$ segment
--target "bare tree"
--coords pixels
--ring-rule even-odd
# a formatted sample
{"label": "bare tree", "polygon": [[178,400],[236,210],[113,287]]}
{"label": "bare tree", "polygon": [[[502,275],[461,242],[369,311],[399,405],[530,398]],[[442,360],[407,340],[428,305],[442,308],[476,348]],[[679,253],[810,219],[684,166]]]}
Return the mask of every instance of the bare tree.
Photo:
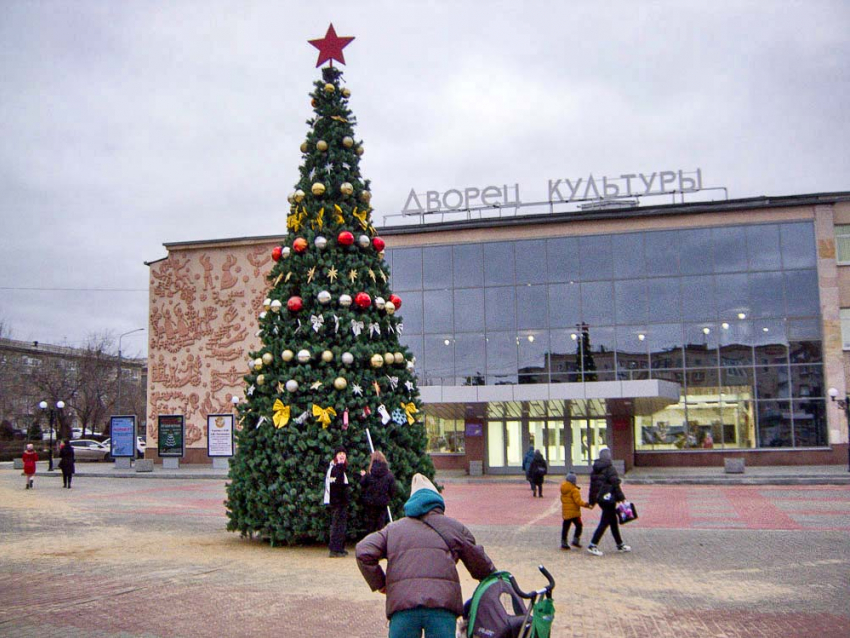
{"label": "bare tree", "polygon": [[52,410],[58,401],[64,401],[66,409],[58,412],[58,438],[63,439],[70,438],[70,430],[73,420],[70,416],[69,410],[73,405],[79,389],[80,376],[77,372],[77,362],[72,358],[45,353],[37,362],[29,374],[32,385],[39,391],[39,395],[44,398]]}
{"label": "bare tree", "polygon": [[78,360],[78,388],[72,406],[81,424],[83,437],[87,430],[93,434],[97,429],[101,430],[114,401],[115,359],[111,353],[114,340],[109,332],[90,334]]}

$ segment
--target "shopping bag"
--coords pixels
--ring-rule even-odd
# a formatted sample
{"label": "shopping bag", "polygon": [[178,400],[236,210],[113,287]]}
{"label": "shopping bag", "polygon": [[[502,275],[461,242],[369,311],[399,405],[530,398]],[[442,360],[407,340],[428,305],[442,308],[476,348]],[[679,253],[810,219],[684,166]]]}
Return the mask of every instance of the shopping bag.
{"label": "shopping bag", "polygon": [[616,506],[618,518],[620,524],[625,524],[638,518],[638,514],[635,505],[628,501],[623,501]]}

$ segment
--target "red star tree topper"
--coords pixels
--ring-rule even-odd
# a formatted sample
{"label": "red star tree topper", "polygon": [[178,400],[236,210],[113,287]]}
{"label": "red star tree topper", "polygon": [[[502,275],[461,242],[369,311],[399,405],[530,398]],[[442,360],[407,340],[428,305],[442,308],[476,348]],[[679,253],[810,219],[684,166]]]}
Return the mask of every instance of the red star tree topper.
{"label": "red star tree topper", "polygon": [[309,40],[308,42],[319,50],[319,57],[316,66],[318,67],[329,60],[332,65],[334,59],[345,65],[343,50],[355,37],[338,37],[331,22],[324,38],[320,39]]}

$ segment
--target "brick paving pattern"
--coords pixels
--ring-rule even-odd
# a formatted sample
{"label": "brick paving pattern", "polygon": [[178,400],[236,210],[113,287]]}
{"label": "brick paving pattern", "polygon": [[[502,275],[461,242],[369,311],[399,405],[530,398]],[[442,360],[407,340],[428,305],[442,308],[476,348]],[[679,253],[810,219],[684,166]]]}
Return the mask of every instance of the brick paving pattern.
{"label": "brick paving pattern", "polygon": [[[41,476],[34,491],[23,491],[18,471],[0,470],[0,636],[81,636],[101,638],[184,636],[387,636],[382,597],[367,590],[352,558],[330,560],[324,547],[275,548],[225,532],[224,481],[90,478],[78,477],[73,490],[62,490],[60,481]],[[543,584],[535,565],[546,564],[557,578],[554,636],[723,636],[819,636],[850,636],[850,488],[843,486],[626,486],[626,493],[638,506],[641,519],[622,528],[625,540],[635,548],[631,554],[617,555],[609,534],[601,544],[605,557],[558,549],[560,518],[556,483],[546,484],[546,498],[534,500],[523,483],[455,483],[446,484],[447,511],[467,524],[500,568],[511,570],[526,589]],[[598,511],[585,513],[585,543],[596,525]],[[461,568],[465,596],[471,595],[475,584]]]}

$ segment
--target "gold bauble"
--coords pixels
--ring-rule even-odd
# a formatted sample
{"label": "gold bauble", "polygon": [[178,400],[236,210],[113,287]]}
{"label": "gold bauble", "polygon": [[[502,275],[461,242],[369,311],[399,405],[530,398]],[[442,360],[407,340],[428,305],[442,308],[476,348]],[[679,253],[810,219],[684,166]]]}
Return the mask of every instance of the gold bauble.
{"label": "gold bauble", "polygon": [[358,156],[362,156],[364,154],[365,150],[363,146],[361,145],[356,148],[356,151],[355,151]]}
{"label": "gold bauble", "polygon": [[253,366],[255,370],[259,370],[262,369],[263,365],[263,360],[260,358],[256,358],[253,362]]}
{"label": "gold bauble", "polygon": [[316,147],[320,152],[324,152],[327,151],[328,147],[328,143],[327,142],[323,140],[319,140],[316,145]]}
{"label": "gold bauble", "polygon": [[387,301],[385,304],[384,308],[385,312],[389,315],[393,315],[396,310],[395,304],[391,301]]}
{"label": "gold bauble", "polygon": [[349,196],[353,193],[354,189],[353,185],[349,182],[345,182],[341,184],[340,189],[341,193],[345,196]]}
{"label": "gold bauble", "polygon": [[402,353],[400,352],[395,352],[393,355],[395,364],[400,364],[404,362],[404,357]]}
{"label": "gold bauble", "polygon": [[305,196],[305,193],[301,190],[299,189],[295,191],[294,196],[296,202],[298,203],[302,202]]}
{"label": "gold bauble", "polygon": [[335,389],[340,390],[344,390],[347,386],[347,380],[343,377],[336,377],[333,383]]}
{"label": "gold bauble", "polygon": [[257,385],[261,386],[265,384],[265,379],[264,375],[261,374],[257,376],[256,381]]}
{"label": "gold bauble", "polygon": [[267,352],[262,355],[262,361],[264,365],[270,365],[273,361],[273,356],[271,353]]}
{"label": "gold bauble", "polygon": [[329,94],[333,93],[335,91],[335,87],[332,83],[328,83],[324,85],[324,91]]}
{"label": "gold bauble", "polygon": [[292,361],[293,357],[295,356],[293,351],[288,349],[287,349],[282,352],[282,359],[286,362]]}
{"label": "gold bauble", "polygon": [[312,185],[311,190],[314,196],[321,196],[325,191],[325,186],[321,183],[317,182]]}
{"label": "gold bauble", "polygon": [[308,146],[307,142],[303,142],[300,147],[300,149],[302,153],[306,153],[307,152],[309,147]]}
{"label": "gold bauble", "polygon": [[351,93],[351,91],[347,88],[343,88],[342,91],[342,95],[346,98],[350,97]]}
{"label": "gold bauble", "polygon": [[393,353],[388,352],[384,354],[384,362],[388,365],[392,365],[394,362],[394,357]]}
{"label": "gold bauble", "polygon": [[349,136],[347,136],[343,138],[343,144],[346,148],[350,148],[353,146],[354,142],[353,138]]}
{"label": "gold bauble", "polygon": [[368,204],[371,200],[372,196],[371,192],[367,190],[366,190],[361,193],[360,197],[361,201]]}
{"label": "gold bauble", "polygon": [[322,361],[328,363],[332,361],[334,357],[333,352],[329,350],[324,350],[322,353],[321,357]]}
{"label": "gold bauble", "polygon": [[384,359],[381,354],[374,354],[370,360],[372,367],[377,368],[383,367]]}

